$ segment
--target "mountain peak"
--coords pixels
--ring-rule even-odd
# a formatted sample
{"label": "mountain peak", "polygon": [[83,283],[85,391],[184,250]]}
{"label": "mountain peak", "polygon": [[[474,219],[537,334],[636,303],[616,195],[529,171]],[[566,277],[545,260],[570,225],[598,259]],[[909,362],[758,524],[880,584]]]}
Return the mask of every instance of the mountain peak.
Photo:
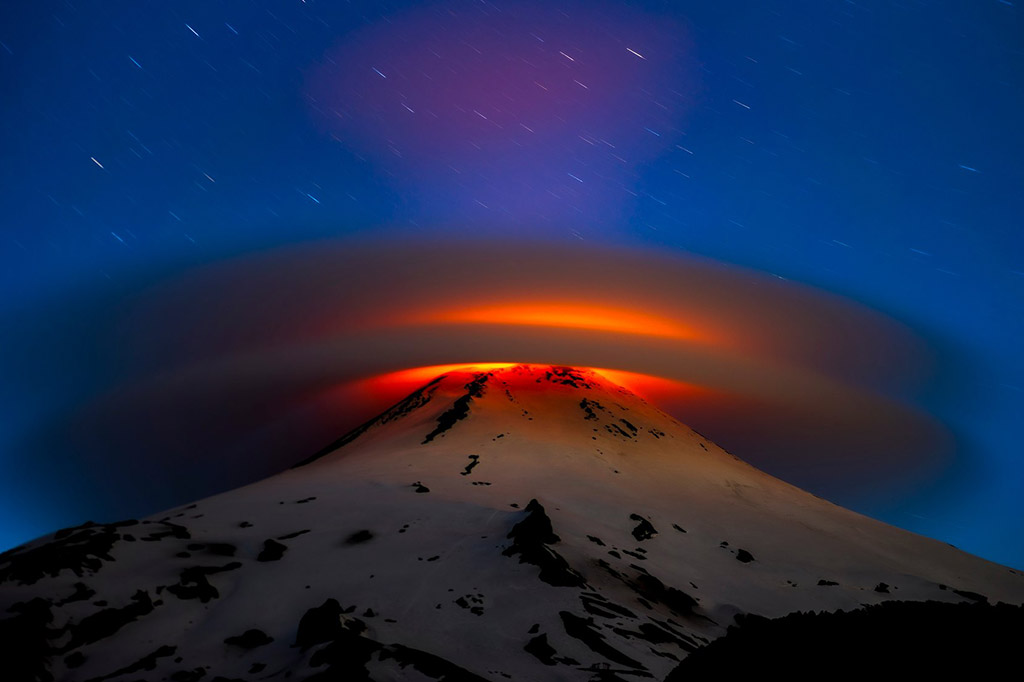
{"label": "mountain peak", "polygon": [[473,439],[478,431],[512,430],[539,440],[605,442],[608,438],[636,444],[651,438],[657,440],[664,436],[666,424],[681,426],[673,418],[654,408],[641,398],[593,369],[549,365],[517,364],[517,365],[457,368],[439,375],[387,410],[301,462],[298,466],[311,463],[333,453],[358,440],[363,442],[389,438],[404,441],[418,438],[421,446],[452,437]]}
{"label": "mountain peak", "polygon": [[617,386],[594,369],[554,365],[532,364],[512,364],[493,366],[469,366],[449,371],[438,376],[437,380],[444,380],[449,377],[455,379],[471,375],[476,379],[488,380],[493,379],[509,385],[524,387],[534,384],[541,384],[546,387],[555,386],[568,386],[574,388],[591,389],[602,388],[625,391],[621,386]]}
{"label": "mountain peak", "polygon": [[285,473],[144,520],[70,528],[0,556],[0,611],[11,613],[5,632],[30,633],[36,644],[15,648],[36,671],[29,679],[107,679],[144,669],[152,679],[214,677],[251,679],[262,671],[302,679],[405,679],[414,670],[434,679],[507,680],[663,679],[687,655],[722,635],[740,613],[777,617],[793,612],[849,610],[890,600],[960,602],[1024,602],[1024,578],[1019,573],[830,504],[742,462],[596,371],[553,366],[517,365],[445,372],[372,420]]}
{"label": "mountain peak", "polygon": [[471,387],[481,396],[489,387],[517,394],[529,393],[564,394],[574,391],[601,391],[622,396],[628,396],[634,400],[639,399],[630,390],[616,383],[597,369],[554,365],[534,364],[510,364],[506,365],[472,365],[456,368],[440,373],[431,381],[422,386],[420,391],[435,386],[441,392],[460,392]]}

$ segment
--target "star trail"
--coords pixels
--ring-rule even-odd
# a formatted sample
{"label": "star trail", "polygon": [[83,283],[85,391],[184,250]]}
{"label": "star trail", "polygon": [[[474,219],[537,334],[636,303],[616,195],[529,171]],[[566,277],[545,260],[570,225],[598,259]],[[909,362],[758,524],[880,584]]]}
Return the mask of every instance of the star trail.
{"label": "star trail", "polygon": [[847,507],[998,561],[1024,567],[1020,418],[1024,410],[1024,191],[1024,52],[1021,8],[1013,3],[534,1],[151,3],[46,1],[0,7],[0,350],[0,546],[9,547],[60,526],[146,514],[268,475],[307,455],[405,390],[418,368],[496,362],[572,363],[631,376],[635,389],[757,466]]}

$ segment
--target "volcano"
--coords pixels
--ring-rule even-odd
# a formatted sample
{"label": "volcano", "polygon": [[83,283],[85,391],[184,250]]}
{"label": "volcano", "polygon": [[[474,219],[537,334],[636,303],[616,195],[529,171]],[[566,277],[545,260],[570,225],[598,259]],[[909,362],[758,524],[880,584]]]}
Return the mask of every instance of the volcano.
{"label": "volcano", "polygon": [[361,679],[518,680],[664,679],[691,653],[726,635],[727,628],[748,615],[777,618],[799,611],[851,611],[886,602],[1024,602],[1024,577],[1016,571],[846,510],[759,471],[595,371],[523,365],[488,371],[454,371],[438,377],[374,419],[282,474],[148,518],[66,529],[0,555],[0,639],[8,650],[3,659],[25,680],[357,680]]}

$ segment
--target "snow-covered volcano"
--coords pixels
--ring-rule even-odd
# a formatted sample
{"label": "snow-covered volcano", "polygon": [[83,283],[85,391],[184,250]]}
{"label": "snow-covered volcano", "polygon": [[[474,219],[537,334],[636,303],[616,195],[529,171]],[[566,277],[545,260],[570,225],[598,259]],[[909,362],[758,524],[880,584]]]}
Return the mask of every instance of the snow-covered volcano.
{"label": "snow-covered volcano", "polygon": [[886,600],[1024,601],[1024,577],[1015,571],[848,511],[758,471],[634,395],[593,372],[554,367],[520,366],[486,372],[452,372],[434,380],[380,416],[285,473],[148,519],[66,529],[0,556],[0,638],[33,679],[92,680],[338,679],[563,680],[664,678],[687,653],[720,636],[740,612],[776,617],[795,611],[849,609]]}

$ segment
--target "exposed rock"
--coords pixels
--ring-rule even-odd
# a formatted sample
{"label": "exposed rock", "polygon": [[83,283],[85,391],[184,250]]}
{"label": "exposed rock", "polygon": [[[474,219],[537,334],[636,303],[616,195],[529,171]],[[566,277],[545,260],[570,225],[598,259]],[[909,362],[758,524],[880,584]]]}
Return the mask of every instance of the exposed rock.
{"label": "exposed rock", "polygon": [[361,544],[367,542],[373,538],[373,534],[370,530],[363,529],[352,534],[346,538],[345,543],[350,545]]}
{"label": "exposed rock", "polygon": [[427,444],[451,428],[459,421],[468,416],[470,404],[474,398],[482,397],[486,383],[491,374],[478,374],[471,383],[465,384],[466,394],[455,400],[451,408],[440,415],[437,420],[437,427],[424,438],[421,444]]}
{"label": "exposed rock", "polygon": [[278,561],[282,558],[287,550],[287,546],[272,539],[268,539],[264,541],[263,548],[257,557],[257,561],[264,562]]}
{"label": "exposed rock", "polygon": [[594,624],[592,618],[585,619],[567,611],[562,611],[558,613],[562,620],[566,633],[570,636],[580,641],[599,656],[619,664],[639,669],[645,669],[642,664],[617,650],[605,641],[605,637]]}
{"label": "exposed rock", "polygon": [[656,536],[658,532],[649,521],[638,514],[634,513],[628,518],[639,523],[631,532],[634,538],[639,541],[647,540]]}
{"label": "exposed rock", "polygon": [[731,678],[818,677],[820,671],[833,670],[841,662],[843,678],[875,678],[882,670],[887,675],[905,671],[916,679],[942,679],[1019,669],[1019,633],[1024,632],[1024,607],[1001,604],[890,601],[848,612],[820,613],[796,613],[772,620],[755,615],[737,616],[737,625],[729,627],[727,635],[692,653],[666,678],[666,682],[719,678],[725,669]]}
{"label": "exposed rock", "polygon": [[241,568],[242,564],[238,562],[233,562],[219,567],[203,566],[195,566],[184,569],[180,575],[178,584],[167,587],[167,591],[182,599],[198,599],[204,603],[219,597],[219,592],[207,579],[208,575],[235,570]]}
{"label": "exposed rock", "polygon": [[557,665],[553,657],[558,653],[548,642],[546,634],[541,634],[531,639],[523,646],[524,650],[534,656],[544,664],[550,666]]}
{"label": "exposed rock", "polygon": [[14,581],[23,584],[33,584],[45,576],[56,577],[61,571],[70,570],[80,578],[86,573],[97,573],[105,562],[113,561],[110,551],[120,538],[119,528],[137,525],[138,521],[130,520],[118,523],[102,525],[88,522],[80,526],[64,529],[55,533],[51,541],[31,546],[21,546],[0,554],[0,583]]}
{"label": "exposed rock", "polygon": [[248,650],[269,644],[275,640],[261,630],[257,629],[249,629],[241,635],[225,638],[224,643]]}
{"label": "exposed rock", "polygon": [[540,579],[554,586],[579,587],[585,584],[584,579],[557,553],[547,545],[558,543],[560,539],[553,531],[552,524],[543,507],[533,498],[524,510],[526,516],[512,528],[507,537],[514,541],[502,554],[508,556],[520,555],[520,562],[533,564],[541,568]]}

